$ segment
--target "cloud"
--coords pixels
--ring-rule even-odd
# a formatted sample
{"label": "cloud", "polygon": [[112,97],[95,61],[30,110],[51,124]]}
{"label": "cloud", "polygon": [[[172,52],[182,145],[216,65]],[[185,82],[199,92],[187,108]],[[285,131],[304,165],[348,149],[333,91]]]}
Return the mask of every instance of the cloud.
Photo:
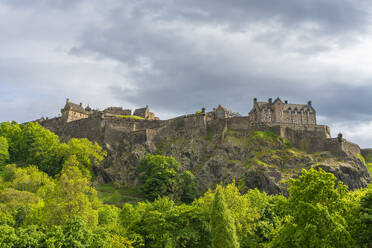
{"label": "cloud", "polygon": [[[291,102],[306,103],[311,98],[321,120],[338,128],[344,127],[351,131],[347,134],[358,141],[362,139],[358,132],[343,123],[352,119],[355,126],[362,126],[364,131],[369,128],[372,115],[369,111],[372,73],[370,67],[372,60],[367,56],[372,50],[372,41],[370,16],[371,6],[367,1],[335,0],[301,0],[293,1],[277,0],[261,1],[257,0],[205,1],[146,0],[128,1],[100,0],[49,1],[39,0],[7,0],[0,3],[0,30],[5,34],[1,36],[0,83],[6,97],[0,100],[0,120],[15,119],[24,121],[44,115],[56,115],[66,96],[77,102],[81,101],[102,108],[113,105],[135,108],[149,104],[151,109],[164,118],[195,111],[203,106],[210,110],[220,103],[246,116],[251,107],[253,98],[265,99],[278,96]],[[11,103],[13,110],[9,111],[5,103]],[[30,106],[19,111],[19,106]]]}

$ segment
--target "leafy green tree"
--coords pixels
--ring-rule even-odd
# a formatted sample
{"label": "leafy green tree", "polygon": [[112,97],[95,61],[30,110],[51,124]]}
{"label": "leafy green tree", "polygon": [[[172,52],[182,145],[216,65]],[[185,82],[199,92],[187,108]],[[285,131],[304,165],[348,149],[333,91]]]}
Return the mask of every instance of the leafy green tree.
{"label": "leafy green tree", "polygon": [[63,227],[64,238],[64,242],[63,247],[68,248],[81,248],[90,247],[92,239],[92,234],[90,230],[88,229],[84,220],[81,216],[73,216],[67,221]]}
{"label": "leafy green tree", "polygon": [[48,192],[54,187],[54,183],[50,177],[45,173],[39,170],[34,166],[30,166],[22,168],[17,168],[14,164],[10,164],[5,167],[3,172],[4,174],[4,180],[7,187],[11,187],[18,190],[23,191],[27,191],[33,193],[40,193],[39,196],[44,196]]}
{"label": "leafy green tree", "polygon": [[18,241],[18,237],[16,236],[14,228],[7,225],[0,225],[0,248],[10,248],[15,247],[16,242]]}
{"label": "leafy green tree", "polygon": [[[9,161],[18,165],[35,165],[42,171],[53,177],[60,173],[63,165],[70,157],[75,156],[79,163],[80,168],[84,175],[89,175],[89,172],[93,164],[97,164],[105,158],[106,152],[97,143],[93,143],[86,139],[71,139],[68,144],[62,143],[60,142],[59,137],[43,127],[39,123],[32,122],[20,125],[15,122],[5,122],[0,124],[0,136],[5,137],[8,143]],[[1,147],[0,154],[0,158],[1,160],[2,149]]]}
{"label": "leafy green tree", "polygon": [[45,236],[44,233],[39,230],[38,230],[37,226],[31,225],[24,228],[19,228],[16,232],[18,239],[15,246],[19,248],[26,248],[33,247],[37,248],[39,247],[43,247],[44,240]]}
{"label": "leafy green tree", "polygon": [[180,175],[180,181],[182,186],[182,190],[181,201],[187,203],[191,203],[197,196],[197,187],[195,177],[190,171],[186,170]]}
{"label": "leafy green tree", "polygon": [[0,205],[2,202],[2,208],[8,213],[13,214],[11,215],[16,215],[19,209],[23,208],[26,209],[26,208],[30,209],[32,208],[39,203],[39,202],[43,200],[31,193],[26,191],[21,191],[11,188],[7,188],[1,191],[0,192]]}
{"label": "leafy green tree", "polygon": [[132,244],[134,243],[130,241],[125,237],[124,237],[115,234],[111,236],[107,243],[104,247],[105,248],[133,248]]}
{"label": "leafy green tree", "polygon": [[37,165],[39,169],[52,176],[53,176],[60,172],[63,159],[63,155],[60,151],[60,144],[58,136],[48,130],[43,128],[40,124],[31,122],[29,123],[20,125],[14,122],[10,123],[5,122],[5,123],[0,124],[0,136],[6,137],[9,143],[10,162],[18,164],[32,164]]}
{"label": "leafy green tree", "polygon": [[314,169],[302,170],[302,175],[297,179],[291,179],[289,182],[290,186],[288,190],[289,192],[288,207],[290,211],[290,215],[279,229],[272,243],[273,247],[331,247],[351,247],[353,241],[350,234],[347,229],[347,224],[342,215],[343,208],[341,199],[345,197],[348,188],[340,181],[335,188],[335,183],[336,179],[334,175],[326,172],[321,169],[318,171]]}
{"label": "leafy green tree", "polygon": [[[243,247],[242,243],[243,244],[252,245],[252,241],[255,241],[252,237],[256,229],[257,222],[260,216],[258,211],[258,207],[255,207],[254,202],[251,202],[251,196],[241,194],[238,189],[234,182],[224,187],[219,187],[224,197],[227,207],[229,210],[230,214],[234,221],[236,227],[236,231],[238,236],[240,245]],[[212,190],[208,190],[203,196],[193,202],[193,205],[197,207],[204,213],[209,216],[212,210],[215,198],[215,194]]]}
{"label": "leafy green tree", "polygon": [[46,234],[45,239],[44,246],[48,248],[62,248],[64,243],[65,243],[65,237],[62,226],[52,226],[48,231]]}
{"label": "leafy green tree", "polygon": [[184,199],[185,201],[190,202],[195,195],[196,188],[195,179],[189,171],[181,172],[180,164],[172,156],[152,155],[147,155],[142,159],[138,169],[141,175],[140,179],[141,179],[142,184],[141,188],[149,200],[154,200],[160,196],[167,196],[174,200]]}
{"label": "leafy green tree", "polygon": [[10,158],[11,161],[14,161],[21,160],[20,157],[25,158],[25,154],[21,154],[20,152],[22,147],[24,146],[21,133],[22,131],[20,125],[19,125],[15,122],[10,123],[8,122],[2,122],[4,123],[0,123],[0,136],[2,136],[6,138],[7,139]]}
{"label": "leafy green tree", "polygon": [[363,247],[369,248],[372,247],[372,187],[370,186],[367,192],[360,202],[360,220],[362,225],[361,226],[360,235],[358,238],[358,243]]}
{"label": "leafy green tree", "polygon": [[223,194],[220,186],[218,186],[216,191],[211,214],[211,230],[212,244],[212,248],[236,248],[240,247],[236,233],[236,230],[234,221],[230,214],[229,210],[227,208]]}
{"label": "leafy green tree", "polygon": [[98,164],[107,156],[107,152],[100,147],[97,142],[93,143],[86,138],[80,139],[72,138],[64,148],[65,149],[64,154],[64,158],[68,158],[72,156],[75,156],[78,162],[79,167],[83,174],[83,175],[88,176],[90,175],[90,170],[94,164]]}
{"label": "leafy green tree", "polygon": [[120,209],[115,206],[111,205],[104,205],[98,209],[98,223],[101,225],[115,225],[119,223],[119,219]]}
{"label": "leafy green tree", "polygon": [[57,179],[54,191],[48,195],[45,201],[44,216],[44,223],[48,225],[57,225],[64,224],[66,220],[67,220],[73,216],[80,216],[92,227],[96,226],[98,222],[98,216],[97,209],[100,204],[96,191],[91,187],[87,178],[83,176],[79,168],[78,161],[73,155],[64,165],[59,178]]}
{"label": "leafy green tree", "polygon": [[5,164],[9,159],[9,148],[7,139],[4,137],[0,137],[0,166],[6,165]]}
{"label": "leafy green tree", "polygon": [[[15,221],[13,217],[14,216],[9,213],[0,211],[0,225],[4,225],[13,226],[15,225]],[[1,209],[1,205],[0,207]]]}
{"label": "leafy green tree", "polygon": [[191,247],[200,248],[209,247],[210,243],[209,218],[196,206],[182,204],[177,206],[173,201],[166,197],[157,199],[153,202],[141,202],[133,206],[129,204],[125,204],[122,209],[120,216],[123,227],[126,229],[126,235],[133,243],[133,247]]}

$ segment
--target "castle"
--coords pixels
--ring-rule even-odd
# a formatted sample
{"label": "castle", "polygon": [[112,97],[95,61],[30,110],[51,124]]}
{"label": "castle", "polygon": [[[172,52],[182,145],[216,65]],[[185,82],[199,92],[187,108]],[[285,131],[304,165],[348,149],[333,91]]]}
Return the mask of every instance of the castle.
{"label": "castle", "polygon": [[149,142],[158,146],[163,140],[179,135],[186,135],[187,137],[206,136],[210,133],[218,134],[223,138],[228,130],[243,132],[260,131],[271,131],[290,141],[293,146],[311,153],[313,152],[328,151],[338,156],[342,156],[342,154],[355,155],[360,153],[360,149],[357,145],[347,141],[341,137],[331,138],[329,126],[323,125],[318,125],[316,121],[316,112],[310,100],[307,104],[291,104],[278,98],[273,101],[270,97],[267,102],[260,102],[255,98],[253,102],[253,107],[247,116],[241,116],[220,105],[208,113],[205,108],[193,114],[184,115],[167,120],[161,120],[150,111],[148,106],[137,109],[132,114],[132,110],[119,107],[111,107],[102,111],[91,109],[89,105],[84,108],[82,103],[78,104],[72,103],[67,99],[64,107],[61,111],[62,116],[54,118],[37,120],[41,125],[66,139],[74,137],[79,138],[88,138],[99,143],[108,149],[112,146],[117,146],[125,140],[130,140],[135,143]]}
{"label": "castle", "polygon": [[[62,119],[61,117],[62,122],[68,123],[70,122],[88,118],[94,114],[98,114],[101,112],[97,110],[92,110],[89,105],[85,108],[83,108],[82,103],[78,104],[72,103],[67,97],[66,103],[63,109],[61,109]],[[129,109],[124,109],[120,107],[110,107],[102,111],[102,113],[108,116],[131,116],[133,112]],[[154,113],[150,112],[147,104],[146,107],[137,109],[134,111],[133,115],[147,120],[158,120]]]}
{"label": "castle", "polygon": [[256,97],[254,100],[253,107],[249,114],[252,120],[258,122],[281,123],[290,123],[302,125],[303,124],[311,124],[316,125],[316,111],[312,106],[312,102],[310,101],[306,104],[289,104],[287,100],[283,103],[279,97],[273,102],[271,97],[270,99],[269,97],[268,102],[258,102]]}

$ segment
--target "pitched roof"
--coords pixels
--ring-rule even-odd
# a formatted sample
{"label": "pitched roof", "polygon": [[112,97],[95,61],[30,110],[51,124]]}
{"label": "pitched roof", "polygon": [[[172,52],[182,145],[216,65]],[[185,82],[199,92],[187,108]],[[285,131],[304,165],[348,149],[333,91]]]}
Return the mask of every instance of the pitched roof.
{"label": "pitched roof", "polygon": [[86,113],[85,109],[81,106],[83,105],[76,104],[71,102],[66,102],[66,106],[65,104],[64,110],[70,110],[81,113]]}
{"label": "pitched roof", "polygon": [[133,116],[134,115],[143,115],[146,111],[148,108],[148,106],[147,106],[143,108],[135,109]]}
{"label": "pitched roof", "polygon": [[[301,111],[301,110],[305,111],[309,110],[310,111],[315,111],[312,106],[310,106],[307,104],[289,104],[287,103],[282,105],[284,111],[289,110],[294,110]],[[259,109],[269,109],[271,107],[269,103],[267,102],[257,102]]]}
{"label": "pitched roof", "polygon": [[285,104],[284,106],[284,110],[299,110],[297,111],[306,110],[310,110],[312,109],[309,105],[305,104]]}

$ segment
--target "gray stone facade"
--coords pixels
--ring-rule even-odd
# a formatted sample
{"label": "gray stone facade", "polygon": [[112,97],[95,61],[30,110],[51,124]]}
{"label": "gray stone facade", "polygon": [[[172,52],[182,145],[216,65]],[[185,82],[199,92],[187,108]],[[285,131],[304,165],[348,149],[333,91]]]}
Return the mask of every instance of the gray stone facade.
{"label": "gray stone facade", "polygon": [[306,104],[290,104],[286,101],[282,102],[280,98],[275,99],[273,102],[271,98],[266,102],[258,102],[256,97],[253,102],[253,107],[249,114],[250,119],[255,122],[270,123],[296,124],[301,125],[316,125],[316,112],[312,105],[312,102],[310,101]]}

